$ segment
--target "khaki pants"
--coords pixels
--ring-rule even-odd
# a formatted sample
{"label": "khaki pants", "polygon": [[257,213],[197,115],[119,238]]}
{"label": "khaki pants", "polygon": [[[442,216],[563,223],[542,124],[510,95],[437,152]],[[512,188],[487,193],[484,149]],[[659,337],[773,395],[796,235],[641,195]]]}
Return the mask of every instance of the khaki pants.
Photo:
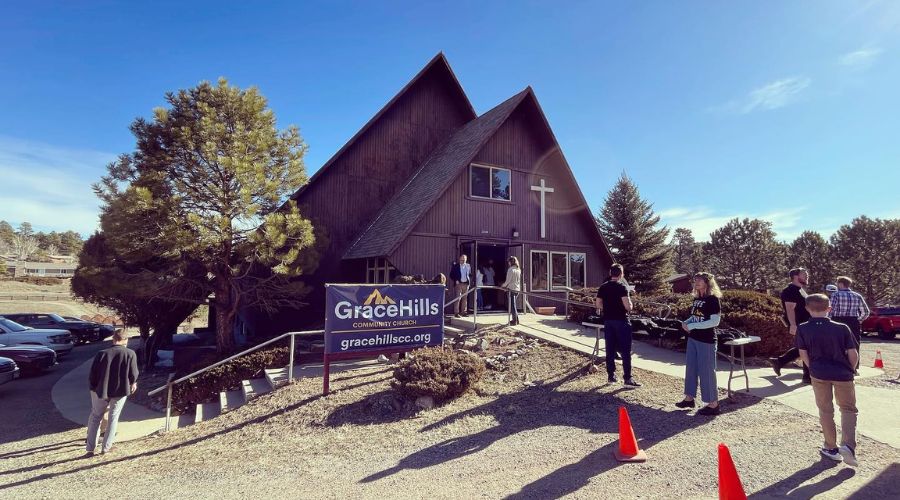
{"label": "khaki pants", "polygon": [[856,449],[856,426],[858,411],[856,407],[855,388],[853,381],[831,381],[812,378],[812,387],[819,412],[820,420],[825,440],[824,447],[828,449],[837,448],[837,438],[834,417],[833,399],[836,400],[841,414],[841,444]]}
{"label": "khaki pants", "polygon": [[455,310],[456,314],[464,314],[467,312],[468,300],[468,295],[464,295],[468,290],[469,282],[456,282],[455,287],[456,297],[463,296],[456,304]]}

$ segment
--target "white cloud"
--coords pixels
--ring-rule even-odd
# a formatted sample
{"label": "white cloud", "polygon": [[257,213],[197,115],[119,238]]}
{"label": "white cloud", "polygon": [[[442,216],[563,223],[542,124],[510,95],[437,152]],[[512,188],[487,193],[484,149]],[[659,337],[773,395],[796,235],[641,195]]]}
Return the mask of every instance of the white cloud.
{"label": "white cloud", "polygon": [[746,114],[756,111],[763,111],[779,109],[788,105],[796,100],[800,93],[810,86],[812,82],[810,78],[803,76],[796,76],[776,80],[750,91],[747,95],[742,98],[730,101],[722,105],[711,108],[712,111],[716,111],[741,114]]}
{"label": "white cloud", "polygon": [[690,229],[696,241],[708,241],[710,233],[723,226],[729,221],[735,218],[754,218],[768,221],[772,223],[778,239],[788,241],[793,239],[809,227],[811,221],[804,219],[803,214],[807,209],[804,207],[781,209],[763,213],[723,213],[704,206],[696,207],[674,207],[662,210],[658,212],[664,224],[673,230],[680,227]]}
{"label": "white cloud", "polygon": [[38,230],[75,230],[85,236],[97,229],[99,202],[89,186],[103,174],[105,165],[114,159],[116,155],[94,151],[63,148],[41,143],[0,136],[0,212],[0,219],[15,224],[28,221]]}
{"label": "white cloud", "polygon": [[869,47],[844,54],[838,59],[838,63],[843,66],[853,69],[864,69],[870,67],[882,53],[883,49],[876,47]]}

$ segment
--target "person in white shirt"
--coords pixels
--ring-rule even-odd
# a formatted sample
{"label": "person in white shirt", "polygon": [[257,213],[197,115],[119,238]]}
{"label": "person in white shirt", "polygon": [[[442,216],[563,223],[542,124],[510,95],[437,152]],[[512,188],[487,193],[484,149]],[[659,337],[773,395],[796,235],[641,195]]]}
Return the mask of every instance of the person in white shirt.
{"label": "person in white shirt", "polygon": [[510,325],[517,325],[519,321],[516,306],[516,300],[521,287],[520,283],[521,279],[521,272],[518,260],[514,255],[508,258],[508,267],[506,279],[500,287],[507,289],[509,293],[509,305],[512,316],[512,320]]}
{"label": "person in white shirt", "polygon": [[[484,286],[495,286],[495,273],[493,260],[489,260],[483,270],[484,274]],[[496,302],[496,290],[487,290],[485,294],[486,298],[485,307],[491,310]]]}
{"label": "person in white shirt", "polygon": [[475,280],[477,288],[476,295],[476,305],[477,309],[482,310],[484,309],[483,290],[480,288],[484,286],[484,273],[480,267],[475,270]]}

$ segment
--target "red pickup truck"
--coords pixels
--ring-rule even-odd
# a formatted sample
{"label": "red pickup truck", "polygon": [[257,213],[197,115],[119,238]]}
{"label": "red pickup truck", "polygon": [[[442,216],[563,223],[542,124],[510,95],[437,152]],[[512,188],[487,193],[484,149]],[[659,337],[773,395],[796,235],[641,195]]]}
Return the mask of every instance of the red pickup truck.
{"label": "red pickup truck", "polygon": [[863,332],[873,332],[883,339],[893,339],[900,331],[900,307],[880,307],[878,308],[873,308],[869,317],[862,323],[861,327]]}

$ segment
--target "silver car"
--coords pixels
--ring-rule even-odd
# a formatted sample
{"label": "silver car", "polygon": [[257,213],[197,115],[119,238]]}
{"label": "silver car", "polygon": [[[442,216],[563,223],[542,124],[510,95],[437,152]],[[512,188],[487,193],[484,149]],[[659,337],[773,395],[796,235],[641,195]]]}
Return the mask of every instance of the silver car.
{"label": "silver car", "polygon": [[11,359],[3,357],[0,357],[0,385],[4,384],[18,377],[19,375],[19,369],[15,362]]}
{"label": "silver car", "polygon": [[52,349],[56,352],[58,356],[63,356],[71,352],[74,346],[74,338],[70,332],[66,330],[44,329],[35,329],[21,325],[0,315],[0,343],[8,346],[31,345],[41,345]]}

